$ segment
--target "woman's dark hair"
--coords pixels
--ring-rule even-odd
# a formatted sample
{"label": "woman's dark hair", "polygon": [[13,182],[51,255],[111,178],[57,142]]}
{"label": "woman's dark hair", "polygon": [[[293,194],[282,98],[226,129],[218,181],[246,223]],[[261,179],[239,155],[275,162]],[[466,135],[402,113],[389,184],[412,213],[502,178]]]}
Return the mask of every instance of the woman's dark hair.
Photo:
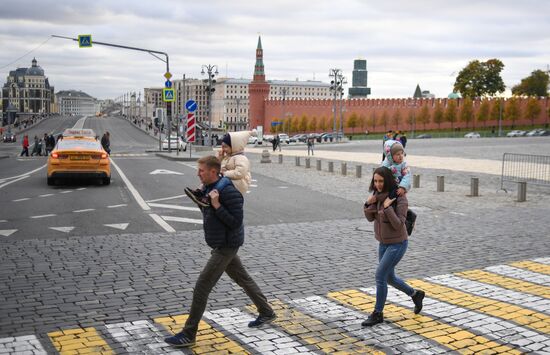
{"label": "woman's dark hair", "polygon": [[383,191],[381,192],[388,192],[392,191],[397,188],[397,184],[395,179],[390,169],[386,167],[382,166],[383,167],[378,167],[374,172],[371,181],[369,189],[370,192],[376,190],[374,184],[374,175],[377,174],[383,177],[384,181]]}

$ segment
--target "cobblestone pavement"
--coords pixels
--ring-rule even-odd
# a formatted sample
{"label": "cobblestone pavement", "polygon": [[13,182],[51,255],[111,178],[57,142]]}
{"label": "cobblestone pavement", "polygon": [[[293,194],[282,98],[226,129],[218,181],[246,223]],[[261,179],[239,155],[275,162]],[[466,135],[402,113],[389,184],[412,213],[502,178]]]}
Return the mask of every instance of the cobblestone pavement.
{"label": "cobblestone pavement", "polygon": [[[346,199],[357,206],[358,214],[345,219],[297,223],[269,224],[247,228],[245,244],[240,252],[243,262],[277,310],[278,318],[272,325],[253,330],[245,327],[255,314],[246,295],[224,275],[212,293],[195,347],[185,353],[273,353],[277,354],[357,352],[362,353],[508,353],[550,353],[550,240],[546,223],[550,211],[549,196],[529,194],[527,203],[516,203],[513,195],[497,192],[493,182],[480,175],[480,197],[467,197],[469,175],[452,172],[446,182],[446,192],[435,193],[435,177],[442,171],[422,170],[421,187],[410,192],[409,199],[419,218],[406,255],[396,271],[415,287],[426,290],[425,307],[420,315],[413,315],[411,299],[390,289],[384,314],[387,321],[370,329],[361,328],[360,323],[373,309],[377,244],[373,237],[372,226],[361,215],[370,177],[357,178],[323,171],[294,166],[294,159],[286,159],[284,164],[259,164],[259,155],[251,155],[254,172],[304,187],[313,193],[321,193]],[[200,230],[170,234],[123,234],[76,238],[15,240],[7,238],[0,240],[0,315],[0,354],[77,353],[84,352],[165,354],[174,351],[163,344],[162,337],[180,329],[186,318],[195,281],[209,253]],[[330,197],[324,206],[296,206],[300,208],[330,208]],[[364,165],[365,176],[372,167]]]}

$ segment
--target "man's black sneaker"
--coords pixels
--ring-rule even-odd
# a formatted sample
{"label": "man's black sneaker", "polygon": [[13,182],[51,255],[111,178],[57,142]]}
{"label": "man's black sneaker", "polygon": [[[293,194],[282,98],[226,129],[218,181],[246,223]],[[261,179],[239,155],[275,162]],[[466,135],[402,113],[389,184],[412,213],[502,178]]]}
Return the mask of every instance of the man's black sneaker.
{"label": "man's black sneaker", "polygon": [[382,312],[374,311],[373,312],[366,320],[361,323],[362,326],[366,327],[375,325],[383,322],[383,314]]}
{"label": "man's black sneaker", "polygon": [[209,207],[210,203],[208,202],[208,198],[200,189],[192,190],[189,188],[187,186],[184,190],[187,196],[195,203],[200,207]]}
{"label": "man's black sneaker", "polygon": [[186,335],[181,332],[169,337],[164,338],[164,342],[172,346],[179,348],[186,347],[190,347],[194,345],[195,345],[195,339],[191,339]]}
{"label": "man's black sneaker", "polygon": [[267,316],[263,315],[259,315],[254,321],[249,322],[248,327],[252,328],[259,327],[265,324],[270,323],[277,318],[275,313],[272,314]]}
{"label": "man's black sneaker", "polygon": [[415,305],[414,309],[414,313],[417,314],[419,314],[423,307],[423,300],[425,296],[425,292],[421,290],[416,290],[415,294],[412,297],[412,299]]}

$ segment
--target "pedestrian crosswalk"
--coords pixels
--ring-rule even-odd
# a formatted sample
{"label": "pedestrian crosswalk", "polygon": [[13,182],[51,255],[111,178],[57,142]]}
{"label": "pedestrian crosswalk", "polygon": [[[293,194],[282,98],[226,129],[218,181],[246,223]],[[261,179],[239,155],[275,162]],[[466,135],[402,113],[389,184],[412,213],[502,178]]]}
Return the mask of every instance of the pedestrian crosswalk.
{"label": "pedestrian crosswalk", "polygon": [[[253,306],[208,310],[200,323],[196,345],[183,353],[250,354],[320,354],[368,353],[373,354],[439,354],[449,352],[495,354],[522,354],[527,353],[550,354],[550,285],[549,278],[550,258],[538,258],[509,264],[492,266],[479,270],[470,270],[406,281],[412,286],[426,291],[422,313],[415,316],[412,310],[413,304],[408,296],[390,287],[384,314],[385,322],[365,329],[360,324],[374,308],[376,287],[330,291],[324,295],[269,300],[278,316],[274,322],[261,328],[248,328],[247,323],[254,319],[256,311]],[[178,314],[135,321],[107,324],[95,327],[55,329],[45,334],[32,334],[0,339],[0,354],[50,354],[54,348],[60,354],[98,353],[107,354],[169,354],[182,352],[165,344],[163,338],[182,329],[188,314]]]}

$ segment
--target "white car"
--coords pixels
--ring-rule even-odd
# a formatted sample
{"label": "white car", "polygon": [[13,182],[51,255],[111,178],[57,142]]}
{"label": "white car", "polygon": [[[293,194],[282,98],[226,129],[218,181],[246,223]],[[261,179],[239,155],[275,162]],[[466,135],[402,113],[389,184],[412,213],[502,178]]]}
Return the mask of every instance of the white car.
{"label": "white car", "polygon": [[280,143],[282,144],[283,143],[289,144],[290,143],[290,139],[288,135],[283,133],[279,133],[278,135]]}
{"label": "white car", "polygon": [[464,135],[465,138],[479,138],[481,137],[479,133],[475,132],[470,132]]}
{"label": "white car", "polygon": [[252,136],[248,138],[248,144],[256,144],[258,142],[258,138],[254,136]]}
{"label": "white car", "polygon": [[[183,141],[184,140],[180,137],[182,136],[177,136],[171,135],[170,138],[170,148],[174,150],[178,149],[181,151],[186,151],[187,147],[187,142]],[[162,142],[162,149],[164,150],[168,150],[168,137],[166,137]]]}
{"label": "white car", "polygon": [[521,130],[514,130],[512,131],[507,133],[507,137],[518,137],[525,136],[526,132]]}

